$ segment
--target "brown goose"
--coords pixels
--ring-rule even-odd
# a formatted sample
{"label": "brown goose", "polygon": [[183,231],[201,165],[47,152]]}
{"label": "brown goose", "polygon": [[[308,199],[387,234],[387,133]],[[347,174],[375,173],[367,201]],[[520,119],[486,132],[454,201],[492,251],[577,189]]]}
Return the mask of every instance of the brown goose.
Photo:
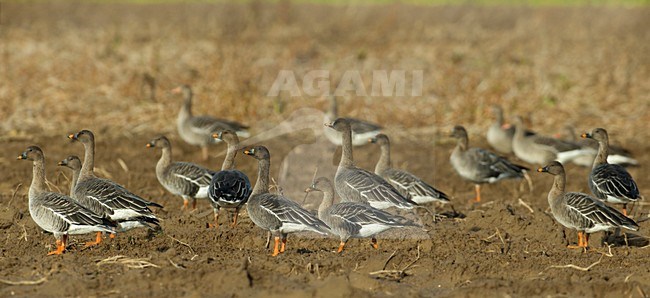
{"label": "brown goose", "polygon": [[515,134],[513,140],[513,151],[517,157],[529,163],[544,165],[549,163],[554,160],[560,161],[561,163],[565,163],[582,156],[589,154],[589,150],[582,149],[579,145],[563,141],[550,137],[542,136],[538,134],[529,136],[525,136],[525,128],[523,120],[520,116],[514,116]]}
{"label": "brown goose", "polygon": [[310,231],[325,235],[329,234],[329,229],[327,225],[308,211],[302,208],[299,204],[292,200],[281,195],[268,193],[269,183],[270,155],[267,148],[263,146],[258,146],[244,151],[245,154],[253,157],[258,160],[258,178],[247,204],[247,209],[250,219],[259,227],[269,231],[274,235],[275,241],[273,257],[285,251],[287,239],[287,235],[291,233],[305,231]]}
{"label": "brown goose", "polygon": [[411,173],[398,169],[392,168],[390,156],[390,141],[387,135],[383,134],[378,135],[368,141],[380,145],[381,154],[375,168],[375,173],[383,178],[392,185],[405,197],[410,197],[415,203],[422,204],[433,202],[448,203],[449,199],[446,194],[436,189]]}
{"label": "brown goose", "polygon": [[553,185],[548,195],[548,200],[553,216],[559,223],[568,228],[578,230],[578,242],[577,246],[569,245],[568,248],[581,248],[586,249],[588,245],[589,234],[594,232],[610,230],[618,228],[624,228],[636,231],[639,227],[635,222],[602,202],[583,193],[571,192],[565,192],[566,176],[564,169],[561,163],[554,161],[548,165],[538,169],[538,172],[546,172],[554,176]]}
{"label": "brown goose", "polygon": [[36,224],[44,230],[51,233],[55,236],[57,249],[48,253],[48,255],[56,255],[61,254],[66,250],[67,239],[69,234],[83,234],[97,232],[101,234],[103,232],[114,232],[116,227],[116,223],[103,216],[96,213],[86,208],[70,197],[65,195],[48,191],[45,175],[45,160],[43,152],[39,147],[31,146],[24,151],[18,158],[18,160],[29,160],[33,161],[33,178],[29,190],[29,211],[32,218]]}
{"label": "brown goose", "polygon": [[[346,117],[351,126],[352,136],[352,146],[361,146],[367,144],[367,140],[377,135],[382,129],[382,127],[376,124],[355,118]],[[336,98],[330,95],[329,100],[330,106],[325,116],[324,123],[330,123],[334,121],[338,118],[338,107]],[[324,134],[332,143],[338,146],[342,146],[341,140],[342,140],[340,132],[326,128],[324,128]]]}
{"label": "brown goose", "polygon": [[[123,231],[139,227],[144,227],[152,229],[157,229],[160,227],[158,217],[148,208],[152,206],[160,208],[163,206],[156,203],[148,201],[140,197],[113,181],[95,176],[94,171],[95,138],[93,133],[88,130],[82,130],[77,133],[67,136],[74,141],[77,141],[83,144],[85,150],[84,159],[79,177],[76,183],[74,191],[71,196],[81,204],[96,213],[107,217],[114,221],[120,222],[120,230]],[[99,232],[95,244],[99,244],[102,238]]]}
{"label": "brown goose", "polygon": [[[575,131],[574,127],[568,124],[564,129],[565,131],[563,136],[563,140],[578,144],[582,148],[587,150],[591,149],[589,154],[584,157],[575,159],[572,162],[582,166],[587,166],[591,167],[599,149],[599,142],[590,138],[579,138]],[[628,150],[622,147],[609,144],[607,162],[610,164],[617,164],[623,166],[635,166],[639,164],[637,160],[633,158],[632,153]]]}
{"label": "brown goose", "polygon": [[207,145],[219,142],[221,141],[211,137],[213,133],[223,130],[230,130],[235,131],[240,137],[249,138],[248,127],[238,122],[206,116],[194,116],[191,111],[192,107],[192,100],[193,94],[189,85],[182,85],[172,90],[172,93],[178,94],[183,93],[184,103],[179,112],[177,120],[177,128],[180,136],[185,142],[202,147],[202,155],[204,160],[208,160],[208,152]]}
{"label": "brown goose", "polygon": [[455,126],[450,136],[457,139],[457,145],[451,154],[450,161],[457,173],[463,178],[475,183],[476,196],[475,201],[481,202],[480,187],[481,183],[494,183],[502,179],[519,178],[524,178],[525,173],[528,169],[524,167],[510,163],[507,159],[503,158],[492,152],[478,148],[469,148],[468,143],[468,137],[465,128],[461,126]]}
{"label": "brown goose", "polygon": [[372,207],[366,204],[350,202],[343,202],[333,205],[334,197],[334,189],[331,181],[324,177],[319,177],[305,192],[319,191],[323,193],[323,199],[318,210],[318,217],[322,220],[329,226],[332,233],[340,237],[340,244],[337,252],[341,253],[349,238],[371,238],[371,244],[376,250],[378,247],[376,235],[384,231],[392,228],[413,227],[419,227],[419,225],[404,218]]}
{"label": "brown goose", "polygon": [[627,216],[627,211],[626,207],[628,203],[638,201],[641,197],[637,185],[629,173],[621,165],[611,164],[608,163],[608,156],[609,146],[608,135],[606,130],[602,128],[596,128],[590,133],[586,133],[581,136],[584,138],[589,138],[598,141],[599,147],[598,154],[594,160],[592,170],[589,177],[589,186],[592,192],[598,199],[609,202],[623,204],[623,214]]}
{"label": "brown goose", "polygon": [[[502,154],[509,154],[513,153],[512,144],[515,131],[515,127],[513,125],[509,125],[504,122],[503,109],[498,105],[491,105],[491,111],[495,118],[495,120],[489,128],[486,137],[489,145],[498,152]],[[525,133],[527,136],[536,134],[534,132],[526,130]]]}
{"label": "brown goose", "polygon": [[188,209],[189,201],[192,200],[192,210],[196,209],[196,199],[208,199],[208,190],[210,182],[215,172],[199,165],[187,162],[172,162],[172,147],[170,141],[164,136],[158,136],[145,145],[149,148],[161,148],[162,154],[156,165],[156,176],[161,185],[172,194],[183,197],[183,205],[181,209]]}
{"label": "brown goose", "polygon": [[342,155],[335,178],[335,185],[337,192],[343,201],[365,203],[377,209],[385,209],[391,207],[395,207],[403,209],[411,209],[418,205],[410,199],[403,196],[394,187],[379,176],[366,170],[356,167],[353,161],[352,147],[351,126],[347,118],[339,118],[332,123],[324,124],[328,127],[341,133],[342,135]]}

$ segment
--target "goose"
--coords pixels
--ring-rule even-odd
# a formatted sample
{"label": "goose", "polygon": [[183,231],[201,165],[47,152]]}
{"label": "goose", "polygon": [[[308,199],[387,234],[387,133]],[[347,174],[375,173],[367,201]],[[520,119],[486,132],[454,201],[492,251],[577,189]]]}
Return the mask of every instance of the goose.
{"label": "goose", "polygon": [[213,137],[225,141],[228,145],[227,153],[222,165],[221,170],[214,174],[209,185],[209,190],[208,195],[214,211],[214,226],[218,228],[218,215],[221,208],[235,209],[234,212],[232,227],[236,226],[239,211],[246,203],[251,193],[252,189],[250,181],[247,175],[240,171],[235,169],[234,162],[239,146],[239,141],[238,137],[233,131],[225,130],[213,135]]}
{"label": "goose", "polygon": [[457,140],[457,144],[450,157],[450,161],[453,167],[459,176],[474,183],[476,194],[475,202],[481,202],[480,187],[482,183],[494,183],[503,179],[520,178],[525,178],[525,173],[528,169],[522,166],[514,164],[490,151],[479,148],[469,148],[467,132],[463,126],[456,125],[452,131],[450,136]]}
{"label": "goose", "polygon": [[36,224],[44,230],[53,234],[56,240],[56,250],[48,252],[48,255],[58,255],[63,253],[66,249],[68,235],[84,234],[96,232],[100,233],[105,232],[112,233],[116,227],[116,223],[86,208],[78,203],[70,197],[62,194],[48,191],[45,174],[45,158],[41,149],[36,146],[29,146],[22,154],[18,156],[17,160],[28,160],[33,161],[33,176],[28,195],[29,203],[29,211],[32,218]]}
{"label": "goose", "polygon": [[[564,126],[565,133],[564,140],[578,144],[582,148],[588,150],[590,154],[587,155],[583,158],[578,158],[572,161],[572,162],[582,166],[591,167],[599,149],[599,142],[590,138],[579,138],[575,132],[575,128],[570,125]],[[617,164],[623,166],[635,166],[639,164],[637,160],[633,158],[632,153],[628,150],[622,147],[609,144],[608,151],[607,162],[610,164]]]}
{"label": "goose", "polygon": [[161,185],[172,194],[183,197],[183,205],[180,210],[188,209],[190,199],[192,203],[192,209],[196,210],[197,199],[207,199],[210,182],[215,172],[199,165],[187,162],[172,162],[172,149],[171,142],[164,136],[158,136],[145,145],[148,148],[161,148],[162,154],[156,165],[156,176]]}
{"label": "goose", "polygon": [[[367,140],[375,136],[382,131],[382,127],[376,124],[355,118],[346,118],[351,125],[352,135],[352,146],[361,146],[367,144]],[[329,96],[329,103],[330,105],[325,117],[324,123],[330,123],[339,118],[338,116],[337,99],[333,96]],[[324,127],[324,133],[328,140],[337,146],[342,146],[342,142],[341,133]]]}
{"label": "goose", "polygon": [[529,136],[525,136],[525,127],[523,123],[523,119],[519,116],[514,116],[515,134],[513,140],[513,151],[518,158],[531,164],[537,164],[544,165],[549,163],[554,160],[560,161],[562,164],[584,155],[589,154],[589,150],[582,149],[578,144],[563,141],[550,137],[542,136],[538,134]]}
{"label": "goose", "polygon": [[538,169],[538,172],[545,172],[554,176],[553,184],[548,194],[548,200],[553,216],[559,223],[568,228],[578,230],[578,246],[572,245],[567,246],[570,248],[580,248],[587,249],[588,246],[589,234],[594,232],[610,230],[618,228],[625,228],[631,230],[636,231],[640,228],[634,221],[598,200],[584,193],[572,192],[565,192],[566,176],[564,169],[561,163],[554,161],[543,167]]}
{"label": "goose", "polygon": [[[107,217],[114,221],[120,222],[120,230],[124,231],[139,227],[145,227],[151,229],[157,229],[160,227],[158,218],[148,207],[154,207],[163,208],[159,204],[145,200],[118,184],[108,179],[100,178],[95,176],[94,171],[95,138],[93,133],[88,130],[82,130],[74,134],[68,136],[71,140],[79,142],[83,144],[85,150],[83,164],[73,192],[71,196],[81,204],[96,213]],[[98,233],[95,244],[101,243],[101,233]]]}
{"label": "goose", "polygon": [[[502,154],[513,154],[512,143],[515,131],[515,127],[504,123],[503,109],[498,105],[491,105],[491,112],[495,117],[495,121],[490,126],[487,132],[486,138],[489,145],[498,152]],[[528,136],[536,134],[533,132],[526,129],[525,134]]]}
{"label": "goose", "polygon": [[378,175],[388,182],[405,197],[409,197],[418,204],[423,204],[433,202],[448,203],[449,199],[446,194],[436,189],[411,173],[391,167],[390,150],[390,141],[387,135],[383,134],[379,134],[369,140],[372,143],[380,145],[381,154],[374,171]]}
{"label": "goose", "polygon": [[596,128],[590,133],[582,134],[582,137],[597,140],[599,145],[598,153],[594,160],[592,170],[590,173],[588,183],[592,193],[600,200],[619,204],[623,204],[623,214],[627,216],[627,204],[631,202],[637,202],[641,197],[637,185],[631,176],[623,166],[615,164],[608,164],[608,158],[609,144],[607,131],[602,128]]}
{"label": "goose", "polygon": [[334,189],[331,181],[324,177],[318,177],[310,187],[304,191],[309,192],[317,191],[323,193],[323,198],[318,210],[318,217],[329,226],[332,233],[340,237],[340,244],[336,253],[341,253],[349,238],[371,238],[371,246],[376,249],[378,248],[376,235],[384,231],[392,228],[415,227],[420,227],[419,225],[404,218],[372,207],[366,204],[350,202],[343,202],[333,205],[334,197]]}
{"label": "goose", "polygon": [[292,200],[281,195],[268,193],[269,181],[270,154],[267,148],[263,146],[257,146],[250,149],[245,150],[244,154],[251,156],[258,160],[258,177],[247,204],[247,211],[250,218],[257,226],[272,233],[274,237],[274,250],[272,256],[276,256],[285,251],[287,239],[287,235],[291,233],[305,231],[311,231],[326,236],[329,232],[329,227],[314,215],[302,208],[299,204]]}
{"label": "goose", "polygon": [[342,142],[342,156],[335,177],[335,187],[338,194],[343,201],[365,203],[377,209],[385,209],[391,207],[396,207],[402,209],[411,209],[418,205],[409,198],[403,196],[392,185],[376,174],[355,166],[353,160],[351,129],[350,121],[345,118],[338,118],[332,123],[324,124],[328,127],[341,133]]}
{"label": "goose", "polygon": [[187,143],[201,147],[203,160],[208,160],[208,144],[221,142],[211,137],[214,132],[226,129],[234,131],[241,137],[246,138],[250,136],[247,126],[237,122],[223,119],[215,118],[211,116],[194,116],[192,113],[192,100],[193,94],[189,85],[182,85],[173,89],[171,93],[183,95],[184,102],[179,112],[177,120],[177,127],[180,137]]}
{"label": "goose", "polygon": [[72,155],[57,163],[58,166],[63,166],[68,168],[71,169],[72,173],[72,177],[70,183],[70,194],[71,196],[74,191],[74,189],[80,173],[82,165],[81,161],[78,156],[74,155]]}

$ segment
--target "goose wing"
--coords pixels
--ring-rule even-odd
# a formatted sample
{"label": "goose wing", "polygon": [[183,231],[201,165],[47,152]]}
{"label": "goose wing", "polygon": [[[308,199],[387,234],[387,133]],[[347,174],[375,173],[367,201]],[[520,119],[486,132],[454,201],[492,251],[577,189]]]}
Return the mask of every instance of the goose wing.
{"label": "goose wing", "polygon": [[45,193],[40,203],[40,207],[47,212],[53,221],[59,220],[65,221],[66,225],[96,226],[101,230],[108,232],[111,232],[116,225],[105,218],[98,215],[81,205],[69,197],[56,193]]}
{"label": "goose wing", "polygon": [[403,194],[407,193],[412,197],[420,196],[423,197],[432,197],[444,202],[448,202],[449,200],[448,196],[444,193],[436,189],[416,176],[408,172],[395,169],[388,169],[384,175],[387,181]]}
{"label": "goose wing", "polygon": [[273,194],[264,194],[259,201],[260,207],[265,210],[270,214],[276,217],[282,224],[281,229],[286,228],[294,230],[311,230],[326,235],[329,231],[329,227],[314,215],[303,208],[297,203],[285,197]]}
{"label": "goose wing", "polygon": [[192,163],[182,162],[174,162],[170,167],[170,171],[173,175],[189,182],[199,187],[208,187],[210,183],[215,172],[205,168]]}
{"label": "goose wing", "polygon": [[594,187],[600,192],[606,196],[611,196],[619,198],[624,198],[630,200],[636,200],[640,198],[639,190],[635,182],[629,173],[620,165],[606,164],[594,168],[590,176]]}
{"label": "goose wing", "polygon": [[529,170],[525,167],[513,164],[506,159],[492,152],[478,148],[474,148],[468,153],[472,154],[477,162],[477,167],[482,174],[483,177],[490,178],[499,179],[511,177],[523,177],[522,171]]}
{"label": "goose wing", "polygon": [[581,217],[591,222],[591,227],[605,229],[610,228],[623,227],[632,230],[638,230],[638,225],[632,220],[620,213],[616,210],[597,200],[583,193],[570,192],[565,194],[566,205],[573,217],[577,218]]}
{"label": "goose wing", "polygon": [[387,203],[396,207],[409,209],[418,204],[413,202],[408,198],[403,197],[395,188],[386,181],[375,174],[359,168],[355,168],[348,171],[344,183],[351,189],[359,193],[360,196],[368,202],[374,202]]}

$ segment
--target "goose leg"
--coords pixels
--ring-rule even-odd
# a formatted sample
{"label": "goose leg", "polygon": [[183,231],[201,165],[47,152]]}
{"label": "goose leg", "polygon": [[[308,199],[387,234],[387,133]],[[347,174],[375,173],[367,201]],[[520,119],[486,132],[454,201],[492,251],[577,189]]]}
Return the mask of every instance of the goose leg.
{"label": "goose leg", "polygon": [[214,209],[214,223],[212,224],[208,224],[209,229],[210,228],[215,227],[213,228],[218,229],[219,225],[218,220],[219,213],[219,209]]}
{"label": "goose leg", "polygon": [[116,234],[114,233],[110,233],[109,236],[109,238],[114,239],[116,236]]}
{"label": "goose leg", "polygon": [[374,249],[378,249],[378,246],[377,239],[373,237],[371,240],[371,245]]}
{"label": "goose leg", "polygon": [[235,211],[233,221],[231,227],[235,227],[237,223],[237,220],[239,212],[239,208],[236,208]]}
{"label": "goose leg", "polygon": [[475,190],[476,194],[475,201],[477,203],[481,201],[480,188],[481,187],[480,184],[475,184]]}
{"label": "goose leg", "polygon": [[578,244],[576,245],[568,245],[567,248],[574,249],[583,248],[583,233],[582,231],[578,231]]}
{"label": "goose leg", "polygon": [[344,247],[346,243],[346,242],[341,241],[337,251],[337,253],[341,253],[344,249]]}
{"label": "goose leg", "polygon": [[582,242],[583,246],[582,247],[586,250],[588,248],[588,244],[589,234],[585,232],[584,234],[583,232],[583,244]]}
{"label": "goose leg", "polygon": [[628,217],[627,206],[627,204],[623,204],[622,212],[624,216]]}
{"label": "goose leg", "polygon": [[284,253],[285,251],[287,239],[287,234],[282,234],[281,240],[281,244],[280,253]]}
{"label": "goose leg", "polygon": [[271,237],[271,233],[269,230],[267,233],[267,237],[266,237],[267,239],[265,244],[265,248],[267,248],[268,250],[270,243]]}
{"label": "goose leg", "polygon": [[192,198],[192,211],[195,211],[196,210],[197,202],[196,198]]}
{"label": "goose leg", "polygon": [[54,251],[49,252],[47,255],[58,255],[62,254],[65,250],[67,239],[67,235],[63,235],[62,238],[63,239],[57,239],[56,242],[57,249]]}
{"label": "goose leg", "polygon": [[278,236],[274,237],[274,250],[272,256],[276,256],[280,253],[279,250],[280,237],[276,237]]}
{"label": "goose leg", "polygon": [[102,232],[97,232],[96,235],[96,240],[94,241],[87,242],[85,243],[85,247],[88,247],[100,244],[102,241]]}
{"label": "goose leg", "polygon": [[181,210],[187,210],[188,208],[189,203],[188,198],[185,198],[184,196],[183,201],[184,199],[183,203],[183,207],[182,205]]}

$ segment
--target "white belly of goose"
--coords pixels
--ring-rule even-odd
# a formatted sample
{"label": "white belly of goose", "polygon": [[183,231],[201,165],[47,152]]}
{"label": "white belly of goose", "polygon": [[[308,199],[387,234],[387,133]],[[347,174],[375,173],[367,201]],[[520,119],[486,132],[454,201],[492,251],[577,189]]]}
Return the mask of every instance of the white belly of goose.
{"label": "white belly of goose", "polygon": [[391,228],[391,226],[389,226],[382,224],[369,224],[365,225],[362,225],[361,229],[360,229],[358,234],[354,237],[364,238],[372,236]]}

